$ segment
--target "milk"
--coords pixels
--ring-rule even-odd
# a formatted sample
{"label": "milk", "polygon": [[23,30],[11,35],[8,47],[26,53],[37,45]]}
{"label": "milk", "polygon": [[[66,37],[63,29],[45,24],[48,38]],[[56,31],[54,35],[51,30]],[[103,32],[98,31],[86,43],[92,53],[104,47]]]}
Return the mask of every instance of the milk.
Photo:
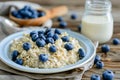
{"label": "milk", "polygon": [[99,41],[100,43],[104,43],[108,41],[109,41],[112,36],[113,32],[113,19],[110,19],[106,16],[100,16],[86,15],[88,16],[84,16],[82,20],[82,34],[83,34],[89,38],[94,41]]}

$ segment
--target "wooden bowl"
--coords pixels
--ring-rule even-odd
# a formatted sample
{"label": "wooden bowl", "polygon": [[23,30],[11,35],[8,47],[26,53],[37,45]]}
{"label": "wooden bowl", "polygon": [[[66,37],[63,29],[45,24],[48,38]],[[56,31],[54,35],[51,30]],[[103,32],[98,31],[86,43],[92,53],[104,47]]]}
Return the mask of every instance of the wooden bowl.
{"label": "wooden bowl", "polygon": [[41,11],[45,12],[45,16],[40,17],[31,19],[20,19],[15,17],[10,13],[9,15],[10,19],[14,21],[20,25],[21,26],[38,26],[42,24],[48,20],[49,19],[59,16],[61,16],[67,13],[68,12],[68,8],[65,6],[59,6],[61,7],[57,7],[49,10],[42,9],[38,9],[37,11]]}

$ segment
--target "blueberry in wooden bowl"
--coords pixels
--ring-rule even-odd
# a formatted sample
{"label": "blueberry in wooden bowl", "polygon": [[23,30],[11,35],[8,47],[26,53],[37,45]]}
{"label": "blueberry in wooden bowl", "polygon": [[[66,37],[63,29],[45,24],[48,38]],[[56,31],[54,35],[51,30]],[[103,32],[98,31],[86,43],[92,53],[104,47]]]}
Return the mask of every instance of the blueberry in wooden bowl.
{"label": "blueberry in wooden bowl", "polygon": [[65,14],[68,12],[68,8],[65,6],[61,6],[54,8],[53,8],[49,10],[43,9],[44,8],[38,9],[33,9],[33,8],[29,6],[25,6],[21,9],[12,11],[9,15],[10,19],[11,19],[17,23],[22,26],[38,26],[42,24],[48,20],[55,17],[64,15]]}

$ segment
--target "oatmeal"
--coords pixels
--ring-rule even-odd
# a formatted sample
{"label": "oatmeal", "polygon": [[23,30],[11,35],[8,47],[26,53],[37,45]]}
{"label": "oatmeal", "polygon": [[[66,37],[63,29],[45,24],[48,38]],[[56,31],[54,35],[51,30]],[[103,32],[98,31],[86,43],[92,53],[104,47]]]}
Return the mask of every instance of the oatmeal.
{"label": "oatmeal", "polygon": [[28,67],[37,68],[54,68],[63,67],[63,66],[76,63],[76,62],[85,56],[85,52],[84,51],[81,47],[78,40],[72,37],[66,32],[62,32],[58,29],[55,29],[54,31],[50,29],[46,29],[45,31],[33,31],[29,33],[25,33],[22,35],[24,36],[19,39],[13,40],[13,41],[11,45],[10,50],[12,56],[12,60],[18,64],[21,65]]}

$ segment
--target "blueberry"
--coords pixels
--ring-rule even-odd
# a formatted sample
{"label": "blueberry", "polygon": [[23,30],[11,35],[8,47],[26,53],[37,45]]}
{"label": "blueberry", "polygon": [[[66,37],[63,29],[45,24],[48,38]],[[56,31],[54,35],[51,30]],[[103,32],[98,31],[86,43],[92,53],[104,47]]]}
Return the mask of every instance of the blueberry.
{"label": "blueberry", "polygon": [[31,37],[33,42],[34,42],[39,38],[38,34],[33,34],[32,37]]}
{"label": "blueberry", "polygon": [[79,55],[81,58],[85,57],[85,53],[84,49],[80,48],[78,51]]}
{"label": "blueberry", "polygon": [[39,47],[44,47],[46,43],[43,39],[37,39],[36,41],[36,45]]}
{"label": "blueberry", "polygon": [[61,34],[61,31],[59,29],[55,29],[55,33],[57,34]]}
{"label": "blueberry", "polygon": [[95,56],[94,64],[95,64],[102,59],[101,58],[99,55],[98,55]]}
{"label": "blueberry", "polygon": [[38,18],[37,15],[33,14],[35,15],[30,16],[30,18]]}
{"label": "blueberry", "polygon": [[50,37],[49,36],[46,40],[47,45],[49,43],[53,44],[54,43],[54,39]]}
{"label": "blueberry", "polygon": [[79,32],[81,32],[81,27],[82,29],[81,25],[77,25],[79,26],[77,27]]}
{"label": "blueberry", "polygon": [[103,75],[103,80],[114,80],[114,74],[111,70],[107,70],[103,72],[102,77]]}
{"label": "blueberry", "polygon": [[12,11],[12,15],[16,17],[18,15],[18,11]]}
{"label": "blueberry", "polygon": [[104,63],[101,61],[97,61],[96,66],[96,68],[101,69],[104,67]]}
{"label": "blueberry", "polygon": [[29,5],[25,5],[23,9],[28,10],[31,8]]}
{"label": "blueberry", "polygon": [[103,44],[101,48],[102,52],[106,53],[110,51],[110,46],[106,44],[104,44],[104,46]]}
{"label": "blueberry", "polygon": [[23,65],[23,60],[21,59],[16,59],[15,62],[16,63],[20,65]]}
{"label": "blueberry", "polygon": [[114,38],[113,40],[113,44],[116,45],[120,44],[120,40],[118,38]]}
{"label": "blueberry", "polygon": [[67,23],[63,21],[59,23],[59,26],[63,28],[67,27]]}
{"label": "blueberry", "polygon": [[44,33],[46,36],[47,33],[52,31],[51,28],[47,28]]}
{"label": "blueberry", "polygon": [[39,38],[45,40],[46,40],[46,36],[45,38],[44,34],[38,34]]}
{"label": "blueberry", "polygon": [[54,46],[50,46],[49,51],[52,52],[56,52],[57,50],[58,49]]}
{"label": "blueberry", "polygon": [[68,36],[64,36],[60,39],[62,39],[62,41],[67,42],[69,42],[69,37]]}
{"label": "blueberry", "polygon": [[42,30],[38,31],[38,34],[44,34],[44,32],[45,31]]}
{"label": "blueberry", "polygon": [[55,41],[59,38],[58,34],[54,34],[53,37],[53,38]]}
{"label": "blueberry", "polygon": [[39,60],[42,62],[46,62],[48,59],[48,55],[46,54],[40,54],[39,56]]}
{"label": "blueberry", "polygon": [[76,15],[75,13],[71,15],[71,19],[77,19],[77,13]]}
{"label": "blueberry", "polygon": [[15,49],[12,53],[12,60],[15,61],[17,57],[19,54],[20,53],[16,50]]}
{"label": "blueberry", "polygon": [[40,17],[45,16],[45,12],[41,11],[38,11],[38,17]]}
{"label": "blueberry", "polygon": [[15,18],[19,18],[22,19],[23,17],[19,14],[15,16],[17,17]]}
{"label": "blueberry", "polygon": [[33,31],[31,33],[30,31],[30,36],[31,38],[33,34],[37,34],[37,31]]}
{"label": "blueberry", "polygon": [[27,51],[31,48],[31,44],[27,42],[23,44],[23,49]]}
{"label": "blueberry", "polygon": [[95,74],[92,75],[90,80],[101,80],[99,75]]}
{"label": "blueberry", "polygon": [[64,46],[65,49],[68,50],[68,51],[73,49],[75,47],[70,43],[66,43]]}
{"label": "blueberry", "polygon": [[32,15],[32,13],[26,10],[21,10],[20,13],[22,15],[25,17],[31,17]]}
{"label": "blueberry", "polygon": [[47,37],[53,37],[54,33],[51,31],[47,33],[46,36]]}
{"label": "blueberry", "polygon": [[63,18],[61,16],[57,18],[57,21],[61,22],[62,20],[63,22]]}

